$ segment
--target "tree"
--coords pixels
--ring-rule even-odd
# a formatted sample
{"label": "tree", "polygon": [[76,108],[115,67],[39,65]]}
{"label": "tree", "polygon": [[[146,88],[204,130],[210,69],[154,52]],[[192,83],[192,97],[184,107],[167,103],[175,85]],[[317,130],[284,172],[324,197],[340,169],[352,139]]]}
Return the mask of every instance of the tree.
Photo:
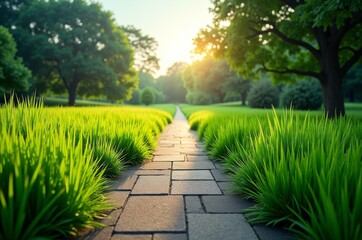
{"label": "tree", "polygon": [[11,35],[8,30],[4,27],[0,25],[0,78],[0,94],[15,90],[19,90],[24,91],[28,89],[30,85],[28,81],[32,73],[22,64],[22,60],[15,57],[16,53],[16,45]]}
{"label": "tree", "polygon": [[121,100],[130,96],[131,91],[136,85],[135,72],[132,67],[133,63],[133,52],[122,29],[114,23],[111,13],[103,11],[98,3],[88,3],[83,0],[57,0],[50,1],[34,1],[27,7],[22,10],[18,23],[17,31],[18,41],[22,42],[20,50],[20,54],[39,79],[45,79],[49,84],[51,80],[56,82],[61,81],[69,95],[69,105],[75,105],[76,94],[97,95],[103,94],[113,101],[117,99]]}
{"label": "tree", "polygon": [[138,86],[140,90],[141,89],[148,87],[155,87],[156,83],[156,81],[152,75],[148,73],[144,72],[139,72],[138,74],[139,78],[139,82]]}
{"label": "tree", "polygon": [[149,105],[153,103],[155,99],[154,93],[151,88],[145,88],[141,93],[140,98],[140,102],[146,105]]}
{"label": "tree", "polygon": [[[188,92],[195,92],[196,95],[200,95],[202,92],[202,99],[208,99],[213,99],[213,102],[223,102],[226,95],[223,85],[230,75],[229,65],[225,61],[219,60],[215,60],[211,57],[207,57],[202,60],[195,62],[185,69],[183,77],[184,84]],[[206,98],[205,94],[211,95],[211,98]],[[197,91],[200,94],[196,94]]]}
{"label": "tree", "polygon": [[178,62],[173,64],[169,69],[168,67],[167,75],[163,76],[161,76],[156,80],[157,88],[165,94],[167,103],[168,102],[174,102],[176,103],[185,102],[186,90],[183,83],[182,77],[182,73],[184,69],[188,66],[188,64],[183,62]]}
{"label": "tree", "polygon": [[28,6],[33,0],[4,0],[0,1],[0,25],[2,25],[10,29],[14,26],[16,21],[19,17],[20,11],[24,6]]}
{"label": "tree", "polygon": [[225,57],[233,67],[246,76],[258,70],[279,74],[290,74],[313,77],[319,80],[323,91],[324,105],[326,116],[333,118],[345,114],[342,86],[343,80],[350,68],[361,58],[362,48],[360,37],[362,33],[362,5],[360,0],[342,1],[332,1],[316,0],[312,1],[282,0],[212,0],[214,17],[213,26],[203,29],[195,40],[197,51],[208,51],[219,57]]}
{"label": "tree", "polygon": [[229,93],[232,93],[240,95],[241,105],[246,106],[246,104],[247,96],[252,86],[252,81],[249,79],[244,79],[236,74],[235,72],[231,73],[224,85],[224,90]]}
{"label": "tree", "polygon": [[156,54],[156,52],[158,45],[157,41],[153,38],[147,35],[143,35],[140,29],[137,29],[133,26],[129,25],[130,26],[123,26],[122,28],[125,32],[134,50],[135,54],[135,67],[138,71],[153,74],[159,69],[159,59]]}

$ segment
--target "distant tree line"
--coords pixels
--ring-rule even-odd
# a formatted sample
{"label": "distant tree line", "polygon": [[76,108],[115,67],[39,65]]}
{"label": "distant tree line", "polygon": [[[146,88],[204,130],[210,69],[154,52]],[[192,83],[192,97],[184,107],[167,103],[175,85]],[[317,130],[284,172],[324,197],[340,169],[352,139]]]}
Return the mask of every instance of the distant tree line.
{"label": "distant tree line", "polygon": [[[323,93],[320,85],[316,79],[306,77],[297,81],[293,79],[281,81],[276,81],[269,78],[268,75],[261,74],[256,78],[250,79],[246,79],[238,75],[237,72],[233,71],[225,60],[217,60],[211,57],[206,57],[203,59],[190,64],[182,63],[177,63],[170,67],[166,75],[155,78],[150,74],[144,73],[139,73],[139,88],[132,93],[132,99],[127,103],[136,104],[142,104],[142,94],[145,90],[148,96],[150,91],[153,96],[151,103],[161,103],[168,102],[181,103],[186,102],[192,104],[201,105],[234,101],[241,101],[242,106],[248,105],[256,108],[285,107],[305,110],[312,109],[321,109],[323,101]],[[362,66],[357,64],[346,77],[345,86],[345,98],[349,101],[362,101]]]}

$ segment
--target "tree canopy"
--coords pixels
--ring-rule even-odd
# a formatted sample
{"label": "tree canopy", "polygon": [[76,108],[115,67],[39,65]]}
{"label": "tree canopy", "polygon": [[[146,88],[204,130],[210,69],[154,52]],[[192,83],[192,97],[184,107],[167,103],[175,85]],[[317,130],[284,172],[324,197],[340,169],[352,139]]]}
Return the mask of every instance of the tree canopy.
{"label": "tree canopy", "polygon": [[11,35],[8,30],[4,27],[0,25],[0,78],[0,94],[2,94],[10,91],[19,90],[23,91],[28,89],[30,85],[28,81],[31,73],[23,64],[21,59],[16,58],[16,45]]}
{"label": "tree canopy", "polygon": [[[276,74],[292,74],[317,78],[320,82],[323,90],[325,112],[328,117],[333,117],[345,114],[343,98],[342,83],[349,69],[362,57],[362,45],[360,39],[362,32],[362,5],[360,0],[342,1],[331,1],[315,0],[311,1],[283,0],[272,0],[268,1],[256,0],[212,0],[213,6],[211,10],[214,15],[213,25],[202,29],[195,40],[196,52],[208,52],[218,57],[226,58],[233,68],[246,77],[255,75],[256,72],[260,70]],[[287,77],[292,80],[292,75]],[[279,79],[284,79],[279,75]]]}
{"label": "tree canopy", "polygon": [[11,2],[5,5],[13,5],[8,12],[13,11],[13,23],[8,22],[12,27],[14,35],[19,45],[19,55],[23,57],[27,66],[33,71],[37,84],[45,89],[51,89],[57,92],[67,91],[69,95],[69,105],[74,105],[76,95],[104,95],[112,101],[125,99],[129,97],[132,89],[137,85],[136,73],[133,67],[134,54],[126,35],[120,27],[116,25],[111,13],[103,10],[99,3],[89,3],[84,0],[54,0],[42,1],[19,1],[25,4],[18,4]]}
{"label": "tree canopy", "polygon": [[122,28],[125,32],[134,50],[135,54],[135,67],[137,71],[153,74],[159,69],[159,59],[157,56],[156,52],[158,45],[157,41],[153,38],[147,35],[143,35],[140,29],[137,29],[133,26],[129,25],[127,26],[123,26]]}
{"label": "tree canopy", "polygon": [[223,102],[227,94],[231,92],[242,95],[240,95],[245,103],[246,94],[250,88],[250,84],[244,84],[244,80],[236,74],[236,72],[230,70],[229,64],[223,60],[216,60],[207,55],[204,59],[194,62],[185,69],[182,76],[187,93],[187,101],[194,104],[206,104],[214,102]]}
{"label": "tree canopy", "polygon": [[172,65],[172,66],[168,68],[167,74],[165,76],[161,76],[156,80],[157,88],[158,89],[164,93],[166,98],[166,101],[176,103],[185,102],[186,91],[182,78],[182,73],[184,69],[188,66],[188,64],[184,62],[177,62]]}

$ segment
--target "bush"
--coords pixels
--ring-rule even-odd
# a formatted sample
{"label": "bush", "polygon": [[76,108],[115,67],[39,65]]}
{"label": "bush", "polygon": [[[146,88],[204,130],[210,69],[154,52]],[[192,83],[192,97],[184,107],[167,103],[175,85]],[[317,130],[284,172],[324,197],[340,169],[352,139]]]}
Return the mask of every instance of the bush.
{"label": "bush", "polygon": [[279,93],[278,89],[274,86],[272,84],[269,80],[261,80],[254,84],[251,89],[248,95],[247,99],[250,107],[255,108],[266,108],[277,107],[279,103]]}
{"label": "bush", "polygon": [[299,81],[295,84],[291,84],[285,87],[283,91],[281,96],[281,100],[282,106],[287,107],[291,106],[295,109],[306,110],[315,110],[320,108],[322,104],[322,93],[320,85],[317,79],[309,80],[303,80]]}
{"label": "bush", "polygon": [[140,102],[146,105],[148,105],[152,104],[155,100],[155,96],[153,92],[150,88],[145,88],[142,92],[140,98],[141,96]]}

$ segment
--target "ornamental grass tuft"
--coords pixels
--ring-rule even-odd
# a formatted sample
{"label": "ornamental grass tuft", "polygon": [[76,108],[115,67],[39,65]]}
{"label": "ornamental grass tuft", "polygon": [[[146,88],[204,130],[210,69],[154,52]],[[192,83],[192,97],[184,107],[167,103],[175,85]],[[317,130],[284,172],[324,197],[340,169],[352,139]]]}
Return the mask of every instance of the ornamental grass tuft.
{"label": "ornamental grass tuft", "polygon": [[101,227],[99,220],[110,207],[106,199],[107,178],[118,177],[125,165],[139,163],[146,159],[152,152],[159,134],[172,118],[169,114],[163,111],[154,109],[101,107],[97,108],[44,108],[33,99],[15,106],[12,101],[0,107],[0,239],[63,239],[77,236],[79,229]]}
{"label": "ornamental grass tuft", "polygon": [[198,131],[211,155],[220,159],[227,170],[232,176],[238,191],[246,198],[254,200],[256,205],[249,209],[247,215],[254,222],[284,226],[295,232],[301,239],[362,239],[362,126],[359,120],[347,118],[331,120],[307,113],[298,113],[288,110],[279,114],[275,113],[262,115],[228,114],[216,111],[207,112],[203,111],[197,112],[190,116],[190,122],[197,118],[198,126],[206,126]]}

